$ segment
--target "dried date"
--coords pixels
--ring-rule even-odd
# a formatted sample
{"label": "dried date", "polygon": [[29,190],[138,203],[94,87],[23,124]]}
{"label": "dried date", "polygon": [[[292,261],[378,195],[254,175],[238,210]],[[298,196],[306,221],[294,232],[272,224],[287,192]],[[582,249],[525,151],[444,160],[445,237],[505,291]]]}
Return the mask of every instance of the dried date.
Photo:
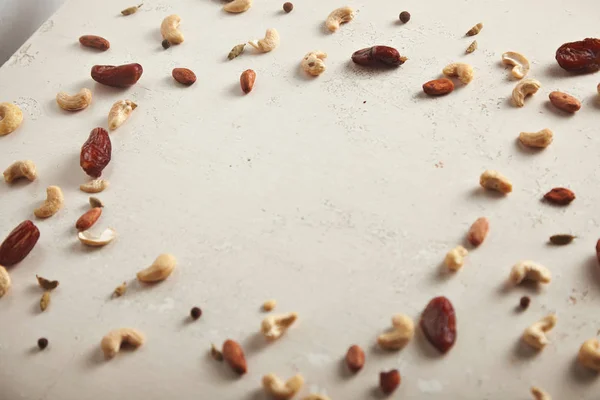
{"label": "dried date", "polygon": [[600,70],[600,39],[594,38],[587,38],[581,41],[566,43],[559,47],[556,52],[556,59],[560,67],[568,71],[579,72],[594,72]]}
{"label": "dried date", "polygon": [[432,299],[428,304],[422,314],[420,322],[420,326],[429,342],[442,353],[448,352],[455,342],[457,334],[456,327],[456,317],[454,309],[449,299],[445,297],[441,296]]}
{"label": "dried date", "polygon": [[92,130],[87,140],[82,147],[80,157],[80,164],[83,170],[90,176],[94,178],[98,178],[102,175],[102,170],[107,166],[111,159],[111,154],[112,148],[110,138],[106,130],[99,127]]}
{"label": "dried date", "polygon": [[0,265],[8,267],[18,263],[24,259],[29,254],[36,244],[40,236],[40,232],[33,222],[29,220],[26,220],[13,229],[2,243],[0,246]]}
{"label": "dried date", "polygon": [[136,63],[117,66],[105,65],[96,65],[91,68],[91,77],[97,82],[109,86],[122,88],[134,85],[140,78],[143,73],[143,69],[141,65]]}
{"label": "dried date", "polygon": [[401,56],[399,52],[394,48],[387,46],[373,46],[373,47],[362,49],[353,53],[352,57],[352,61],[357,64],[365,66],[392,66],[396,67],[403,64],[408,58]]}

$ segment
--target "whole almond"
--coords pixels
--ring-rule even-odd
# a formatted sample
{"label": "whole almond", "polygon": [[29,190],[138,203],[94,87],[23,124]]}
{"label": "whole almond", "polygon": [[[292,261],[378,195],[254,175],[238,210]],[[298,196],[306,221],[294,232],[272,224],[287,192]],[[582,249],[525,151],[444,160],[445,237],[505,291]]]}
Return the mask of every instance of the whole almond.
{"label": "whole almond", "polygon": [[80,231],[86,230],[93,226],[97,220],[98,220],[102,213],[102,207],[96,207],[91,209],[86,212],[77,220],[76,225],[76,229]]}
{"label": "whole almond", "polygon": [[453,82],[449,79],[445,78],[439,78],[441,79],[432,80],[423,84],[423,90],[427,95],[434,96],[439,96],[448,94],[454,90],[454,86]]}
{"label": "whole almond", "polygon": [[380,388],[384,394],[390,394],[395,391],[398,386],[400,385],[401,381],[401,377],[399,372],[396,368],[387,372],[380,372]]}
{"label": "whole almond", "polygon": [[172,75],[175,80],[180,83],[184,85],[189,86],[196,82],[196,76],[194,72],[189,69],[185,68],[174,68],[172,71]]}
{"label": "whole almond", "polygon": [[24,259],[30,252],[38,241],[40,234],[39,230],[32,221],[26,220],[13,229],[2,243],[0,246],[0,264],[7,267],[16,264]]}
{"label": "whole almond", "polygon": [[243,72],[240,77],[240,84],[242,91],[246,94],[247,94],[252,91],[255,81],[256,77],[256,73],[251,69],[248,69]]}
{"label": "whole almond", "polygon": [[363,368],[365,361],[365,354],[361,347],[357,345],[353,345],[348,349],[345,360],[347,365],[350,370],[355,373],[359,371]]}
{"label": "whole almond", "polygon": [[573,113],[577,112],[581,107],[581,102],[573,96],[563,92],[557,91],[552,91],[549,95],[550,102],[557,108],[566,112]]}
{"label": "whole almond", "polygon": [[79,38],[80,44],[86,47],[94,48],[103,51],[107,51],[110,47],[110,43],[105,39],[99,36],[91,35],[84,35]]}
{"label": "whole almond", "polygon": [[480,217],[472,224],[470,228],[468,233],[467,238],[470,244],[476,247],[480,245],[485,239],[489,231],[489,220],[484,217]]}
{"label": "whole almond", "polygon": [[544,199],[551,203],[558,205],[567,205],[571,203],[576,197],[574,193],[570,190],[566,188],[558,187],[559,188],[554,188],[550,191],[544,195]]}
{"label": "whole almond", "polygon": [[228,339],[223,343],[222,350],[223,358],[235,372],[241,375],[245,374],[247,371],[247,364],[243,350],[239,344],[235,341]]}

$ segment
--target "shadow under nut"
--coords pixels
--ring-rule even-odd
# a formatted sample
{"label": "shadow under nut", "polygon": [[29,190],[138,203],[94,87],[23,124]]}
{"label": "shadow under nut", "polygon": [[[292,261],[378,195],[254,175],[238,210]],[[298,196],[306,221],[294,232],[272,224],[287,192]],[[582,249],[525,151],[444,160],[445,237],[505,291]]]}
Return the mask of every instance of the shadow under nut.
{"label": "shadow under nut", "polygon": [[143,73],[143,67],[137,63],[132,63],[118,66],[106,65],[96,65],[91,68],[91,76],[96,82],[113,87],[126,87],[134,85],[139,80]]}

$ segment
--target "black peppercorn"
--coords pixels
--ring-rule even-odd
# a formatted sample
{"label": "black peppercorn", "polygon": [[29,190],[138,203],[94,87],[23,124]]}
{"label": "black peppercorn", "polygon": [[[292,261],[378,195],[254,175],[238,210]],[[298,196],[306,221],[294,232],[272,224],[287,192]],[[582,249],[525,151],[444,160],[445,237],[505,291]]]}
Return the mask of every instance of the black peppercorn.
{"label": "black peppercorn", "polygon": [[171,43],[166,39],[165,38],[162,42],[162,46],[164,49],[168,49],[171,45]]}
{"label": "black peppercorn", "polygon": [[283,10],[287,13],[291,12],[293,9],[293,4],[291,2],[287,2],[283,4]]}
{"label": "black peppercorn", "polygon": [[527,309],[529,305],[531,300],[530,299],[528,296],[522,296],[520,300],[520,306],[523,310]]}
{"label": "black peppercorn", "polygon": [[411,16],[409,12],[405,11],[402,11],[399,16],[399,18],[402,23],[406,23],[410,20]]}
{"label": "black peppercorn", "polygon": [[202,310],[198,307],[193,307],[190,312],[190,316],[195,320],[197,320],[202,314]]}
{"label": "black peppercorn", "polygon": [[45,338],[40,338],[37,343],[40,350],[41,350],[45,349],[48,345],[48,340]]}

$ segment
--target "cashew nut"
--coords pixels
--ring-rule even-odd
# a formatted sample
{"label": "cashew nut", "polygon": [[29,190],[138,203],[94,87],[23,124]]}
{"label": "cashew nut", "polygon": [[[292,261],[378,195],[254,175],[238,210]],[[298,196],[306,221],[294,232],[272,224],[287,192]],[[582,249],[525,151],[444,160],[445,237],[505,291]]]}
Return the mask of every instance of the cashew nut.
{"label": "cashew nut", "polygon": [[382,348],[388,350],[398,350],[403,348],[414,336],[414,321],[409,317],[402,314],[398,314],[392,317],[392,321],[393,329],[390,331],[379,335],[377,339],[378,345]]}
{"label": "cashew nut", "polygon": [[328,396],[321,394],[311,394],[307,396],[302,400],[331,400]]}
{"label": "cashew nut", "polygon": [[173,255],[169,254],[160,254],[155,260],[152,265],[147,268],[142,270],[137,273],[137,279],[142,282],[154,282],[161,281],[167,278],[173,271],[176,266],[176,259]]}
{"label": "cashew nut", "polygon": [[539,388],[534,386],[535,387],[531,387],[531,393],[533,396],[535,400],[552,400],[549,394]]}
{"label": "cashew nut", "polygon": [[592,338],[584,342],[580,348],[578,355],[578,359],[579,363],[585,367],[592,369],[596,371],[600,372],[600,341],[596,338]]}
{"label": "cashew nut", "polygon": [[109,185],[109,182],[105,180],[101,179],[96,179],[80,185],[80,190],[87,193],[97,193],[101,192],[106,189]]}
{"label": "cashew nut", "polygon": [[11,183],[16,180],[20,178],[25,178],[30,181],[34,181],[37,177],[36,167],[33,161],[27,160],[17,161],[12,164],[5,170],[3,174],[4,178],[7,183]]}
{"label": "cashew nut", "polygon": [[19,127],[23,120],[23,115],[21,109],[17,105],[10,103],[0,103],[0,136],[7,135],[15,130]]}
{"label": "cashew nut", "polygon": [[296,375],[285,382],[274,374],[265,375],[262,380],[263,387],[266,392],[274,398],[278,400],[286,400],[290,399],[300,390],[304,383],[304,379],[300,374]]}
{"label": "cashew nut", "polygon": [[168,16],[162,21],[160,30],[163,38],[172,44],[179,44],[183,42],[184,38],[183,34],[179,30],[179,26],[181,19],[179,15],[175,14]]}
{"label": "cashew nut", "polygon": [[298,318],[298,314],[294,312],[287,314],[283,315],[269,316],[263,319],[261,326],[261,331],[266,338],[270,340],[275,340],[282,336],[287,330]]}
{"label": "cashew nut", "polygon": [[119,351],[123,344],[128,345],[134,348],[138,348],[144,343],[145,339],[144,335],[138,330],[131,328],[120,328],[109,332],[109,333],[102,338],[101,343],[101,348],[104,353],[105,358],[109,359],[115,356]]}
{"label": "cashew nut", "polygon": [[269,52],[278,47],[280,42],[280,38],[277,30],[273,28],[266,29],[265,38],[255,41],[249,41],[248,43],[253,47],[263,53]]}
{"label": "cashew nut", "polygon": [[0,298],[4,296],[7,292],[9,289],[11,285],[11,280],[6,268],[0,265]]}
{"label": "cashew nut", "polygon": [[111,228],[107,228],[98,236],[97,236],[86,230],[78,233],[78,238],[81,243],[93,247],[99,247],[104,246],[111,242],[116,238],[117,234],[115,230]]}
{"label": "cashew nut", "polygon": [[61,189],[57,186],[51,186],[47,188],[47,197],[44,203],[38,208],[34,210],[35,216],[39,218],[47,218],[52,216],[58,212],[63,206],[64,201],[64,197]]}
{"label": "cashew nut", "polygon": [[486,170],[481,174],[480,179],[480,185],[484,188],[490,190],[494,190],[506,194],[512,192],[512,183],[505,176],[498,172],[493,170]]}
{"label": "cashew nut", "polygon": [[468,251],[464,247],[459,245],[447,253],[445,259],[445,263],[448,268],[453,271],[459,270],[464,264],[464,258],[468,255]]}
{"label": "cashew nut", "polygon": [[326,20],[326,26],[330,32],[336,32],[339,28],[341,23],[346,23],[354,19],[355,15],[354,10],[347,6],[336,9],[330,13]]}
{"label": "cashew nut", "polygon": [[76,94],[72,96],[64,92],[59,92],[56,97],[57,104],[63,109],[69,111],[75,111],[85,109],[91,103],[92,99],[92,93],[88,88],[83,88]]}
{"label": "cashew nut", "polygon": [[551,274],[549,270],[545,267],[532,261],[521,261],[513,266],[510,275],[509,280],[516,285],[521,283],[522,281],[527,280],[535,281],[543,283],[551,283]]}
{"label": "cashew nut", "polygon": [[533,95],[538,91],[541,86],[540,82],[534,79],[527,79],[519,82],[513,90],[512,95],[512,99],[514,103],[517,107],[524,107],[524,99],[529,95]]}
{"label": "cashew nut", "polygon": [[557,319],[556,314],[550,314],[545,317],[539,321],[534,323],[525,330],[522,336],[522,340],[529,345],[539,350],[543,349],[550,342],[546,336],[546,332],[548,332],[556,325]]}
{"label": "cashew nut", "polygon": [[530,63],[528,59],[520,53],[512,52],[506,52],[502,54],[502,63],[514,66],[511,72],[514,77],[518,79],[521,79],[526,76],[529,71],[530,67]]}
{"label": "cashew nut", "polygon": [[121,100],[114,103],[108,115],[108,126],[110,130],[115,130],[125,122],[129,117],[133,110],[137,108],[137,104],[132,101],[128,100]]}
{"label": "cashew nut", "polygon": [[520,132],[519,139],[522,144],[526,146],[538,148],[544,148],[548,146],[552,143],[553,139],[553,133],[550,129],[546,128],[537,132]]}
{"label": "cashew nut", "polygon": [[252,5],[253,0],[235,0],[233,1],[228,3],[224,5],[223,9],[228,12],[233,13],[240,13],[248,10]]}
{"label": "cashew nut", "polygon": [[474,73],[473,68],[471,65],[464,63],[453,63],[446,66],[442,71],[444,75],[451,77],[457,77],[464,84],[470,83],[473,79]]}
{"label": "cashew nut", "polygon": [[325,71],[326,67],[323,60],[327,57],[326,53],[319,51],[313,51],[315,52],[310,52],[305,55],[301,63],[301,66],[306,73],[313,76],[317,76],[321,74]]}

